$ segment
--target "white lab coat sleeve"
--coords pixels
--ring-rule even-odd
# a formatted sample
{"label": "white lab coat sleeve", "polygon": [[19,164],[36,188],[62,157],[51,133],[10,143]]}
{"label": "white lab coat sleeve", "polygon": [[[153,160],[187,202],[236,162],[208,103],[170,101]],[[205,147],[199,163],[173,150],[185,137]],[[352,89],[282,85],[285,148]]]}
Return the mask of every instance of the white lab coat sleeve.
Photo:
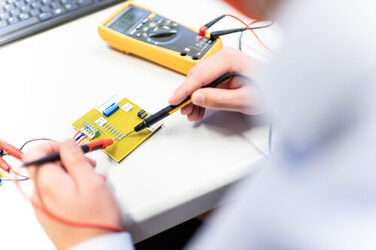
{"label": "white lab coat sleeve", "polygon": [[122,233],[114,233],[102,235],[88,240],[81,243],[71,248],[71,250],[90,250],[94,249],[99,250],[109,250],[107,249],[116,250],[135,250],[130,233],[124,232]]}

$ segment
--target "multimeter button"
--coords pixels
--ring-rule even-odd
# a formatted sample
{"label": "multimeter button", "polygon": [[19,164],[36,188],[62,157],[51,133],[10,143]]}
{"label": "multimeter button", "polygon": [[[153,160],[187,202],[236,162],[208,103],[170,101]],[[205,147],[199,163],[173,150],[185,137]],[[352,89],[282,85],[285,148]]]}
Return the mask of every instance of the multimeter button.
{"label": "multimeter button", "polygon": [[199,52],[194,55],[192,57],[193,60],[198,60],[201,55],[201,52]]}
{"label": "multimeter button", "polygon": [[141,22],[144,24],[148,22],[149,20],[150,19],[146,18]]}
{"label": "multimeter button", "polygon": [[164,24],[166,25],[170,25],[171,24],[171,20],[165,20]]}
{"label": "multimeter button", "polygon": [[140,29],[141,28],[143,24],[141,22],[138,26],[137,24],[136,30]]}
{"label": "multimeter button", "polygon": [[155,15],[156,14],[152,13],[146,18],[151,19],[155,17]]}
{"label": "multimeter button", "polygon": [[157,22],[157,24],[161,24],[163,21],[163,19],[159,19]]}
{"label": "multimeter button", "polygon": [[149,27],[144,27],[142,30],[145,32],[147,32],[149,29]]}
{"label": "multimeter button", "polygon": [[147,33],[142,33],[143,38],[144,37],[147,37]]}
{"label": "multimeter button", "polygon": [[134,36],[138,37],[141,37],[141,33],[138,33]]}
{"label": "multimeter button", "polygon": [[156,22],[150,22],[149,25],[150,28],[153,28],[157,26]]}
{"label": "multimeter button", "polygon": [[178,24],[174,22],[174,23],[171,24],[172,27],[177,27],[178,25]]}
{"label": "multimeter button", "polygon": [[191,50],[191,48],[187,47],[183,49],[180,54],[182,56],[186,56]]}

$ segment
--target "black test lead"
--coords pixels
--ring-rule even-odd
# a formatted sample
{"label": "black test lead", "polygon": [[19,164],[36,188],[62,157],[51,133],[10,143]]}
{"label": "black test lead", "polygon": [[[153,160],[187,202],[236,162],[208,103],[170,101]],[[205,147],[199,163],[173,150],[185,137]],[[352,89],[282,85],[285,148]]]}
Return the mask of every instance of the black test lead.
{"label": "black test lead", "polygon": [[[192,96],[188,96],[184,101],[177,105],[170,105],[166,107],[154,114],[143,120],[141,123],[134,127],[134,130],[128,133],[127,135],[132,133],[134,132],[138,132],[146,128],[151,126],[156,123],[160,121],[171,114],[182,108],[186,106],[192,102],[191,97]],[[211,83],[203,87],[204,88],[211,87],[215,87],[221,83],[233,77],[241,77],[245,78],[249,80],[249,78],[241,74],[235,73],[226,73],[215,80]]]}

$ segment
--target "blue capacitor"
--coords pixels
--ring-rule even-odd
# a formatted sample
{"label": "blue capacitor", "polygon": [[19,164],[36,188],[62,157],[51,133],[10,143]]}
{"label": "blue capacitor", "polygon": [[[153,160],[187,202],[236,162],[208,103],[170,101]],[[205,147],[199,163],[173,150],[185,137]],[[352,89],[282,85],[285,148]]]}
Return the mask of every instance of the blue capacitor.
{"label": "blue capacitor", "polygon": [[115,103],[112,104],[106,108],[103,112],[103,114],[107,117],[111,116],[111,115],[119,109],[119,105]]}

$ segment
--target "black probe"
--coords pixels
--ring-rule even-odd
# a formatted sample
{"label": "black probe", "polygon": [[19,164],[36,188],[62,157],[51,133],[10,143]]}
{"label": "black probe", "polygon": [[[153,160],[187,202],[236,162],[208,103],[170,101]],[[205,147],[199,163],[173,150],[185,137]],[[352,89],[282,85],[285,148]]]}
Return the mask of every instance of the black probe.
{"label": "black probe", "polygon": [[[171,114],[184,107],[191,103],[191,96],[189,96],[183,101],[177,105],[170,105],[166,107],[154,114],[143,120],[141,123],[134,127],[134,130],[129,133],[138,132],[144,129],[149,127],[165,118]],[[237,73],[226,73],[215,80],[209,84],[203,87],[204,88],[211,87],[215,87],[221,83],[233,77],[242,77],[247,79],[250,80],[249,78],[241,74]]]}

